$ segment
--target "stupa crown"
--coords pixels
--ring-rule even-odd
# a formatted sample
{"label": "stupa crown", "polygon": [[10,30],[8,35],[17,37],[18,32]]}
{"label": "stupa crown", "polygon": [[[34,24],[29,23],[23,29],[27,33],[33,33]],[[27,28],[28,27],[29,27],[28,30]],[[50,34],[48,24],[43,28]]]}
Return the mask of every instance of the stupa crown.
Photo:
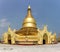
{"label": "stupa crown", "polygon": [[31,9],[30,5],[29,4],[28,9]]}
{"label": "stupa crown", "polygon": [[23,27],[36,27],[36,22],[33,16],[32,17],[32,13],[30,5],[28,7],[27,14],[23,22]]}

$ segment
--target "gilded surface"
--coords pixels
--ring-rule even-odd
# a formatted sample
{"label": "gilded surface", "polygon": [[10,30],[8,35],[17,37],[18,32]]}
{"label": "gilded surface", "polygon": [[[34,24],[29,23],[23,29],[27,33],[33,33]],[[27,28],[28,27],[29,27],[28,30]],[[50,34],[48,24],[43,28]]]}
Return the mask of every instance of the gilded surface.
{"label": "gilded surface", "polygon": [[3,34],[3,40],[4,42],[2,43],[11,44],[50,44],[55,43],[56,39],[56,33],[52,34],[52,33],[48,31],[46,24],[42,30],[41,31],[38,27],[37,29],[37,25],[36,22],[33,16],[32,17],[31,8],[32,7],[28,6],[27,14],[23,22],[22,27],[21,29],[17,30],[13,29],[15,30],[12,30],[9,25],[8,30],[7,32]]}

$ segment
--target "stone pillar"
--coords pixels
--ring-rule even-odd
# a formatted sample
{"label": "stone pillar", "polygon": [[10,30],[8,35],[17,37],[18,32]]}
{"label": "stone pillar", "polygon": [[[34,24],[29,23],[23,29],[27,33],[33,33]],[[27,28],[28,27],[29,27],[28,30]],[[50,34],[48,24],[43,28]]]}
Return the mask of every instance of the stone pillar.
{"label": "stone pillar", "polygon": [[12,33],[11,38],[11,44],[15,44],[15,37]]}
{"label": "stone pillar", "polygon": [[15,44],[15,42],[14,38],[11,38],[11,44]]}
{"label": "stone pillar", "polygon": [[43,44],[42,37],[38,40],[38,44]]}
{"label": "stone pillar", "polygon": [[4,43],[3,41],[3,43],[8,44],[8,34],[6,33],[4,33],[3,38]]}
{"label": "stone pillar", "polygon": [[15,44],[15,38],[13,37],[11,37],[11,44]]}

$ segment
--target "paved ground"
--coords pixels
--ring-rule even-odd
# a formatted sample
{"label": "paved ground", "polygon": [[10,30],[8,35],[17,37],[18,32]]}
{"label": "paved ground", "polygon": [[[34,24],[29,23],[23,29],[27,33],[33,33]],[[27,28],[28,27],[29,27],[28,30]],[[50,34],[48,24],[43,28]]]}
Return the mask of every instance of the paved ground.
{"label": "paved ground", "polygon": [[25,45],[27,46],[19,45],[10,45],[0,44],[0,52],[60,52],[60,43],[56,44],[50,45],[38,45],[32,46],[34,45],[31,46],[29,46]]}

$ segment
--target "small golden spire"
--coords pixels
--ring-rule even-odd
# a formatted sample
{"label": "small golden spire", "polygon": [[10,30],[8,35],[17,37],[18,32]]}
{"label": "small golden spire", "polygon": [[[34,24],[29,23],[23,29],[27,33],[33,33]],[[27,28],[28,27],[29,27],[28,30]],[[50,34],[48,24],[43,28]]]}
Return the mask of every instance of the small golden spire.
{"label": "small golden spire", "polygon": [[10,28],[10,24],[9,23],[8,28]]}
{"label": "small golden spire", "polygon": [[47,30],[47,25],[44,25],[44,29]]}
{"label": "small golden spire", "polygon": [[11,31],[10,25],[8,25],[8,31]]}

